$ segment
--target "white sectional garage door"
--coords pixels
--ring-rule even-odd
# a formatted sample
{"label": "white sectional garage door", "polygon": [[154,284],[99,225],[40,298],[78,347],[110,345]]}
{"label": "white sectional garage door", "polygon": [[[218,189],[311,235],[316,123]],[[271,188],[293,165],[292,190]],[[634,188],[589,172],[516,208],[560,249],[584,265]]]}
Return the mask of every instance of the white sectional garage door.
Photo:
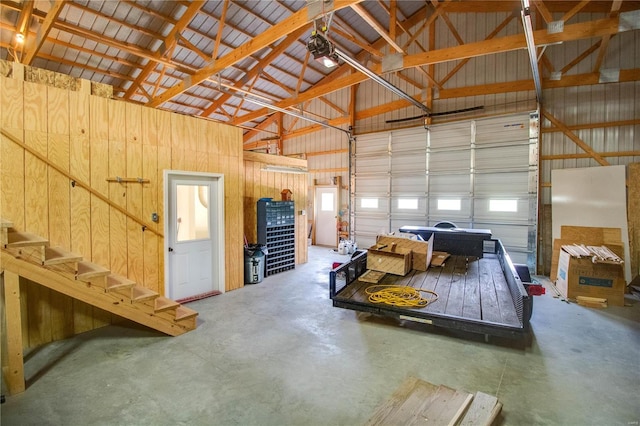
{"label": "white sectional garage door", "polygon": [[481,119],[357,136],[352,153],[352,207],[355,239],[360,247],[367,247],[373,244],[378,233],[396,232],[403,225],[432,226],[441,221],[451,221],[461,228],[489,228],[495,237],[501,239],[515,263],[526,263],[534,271],[536,262],[538,112]]}

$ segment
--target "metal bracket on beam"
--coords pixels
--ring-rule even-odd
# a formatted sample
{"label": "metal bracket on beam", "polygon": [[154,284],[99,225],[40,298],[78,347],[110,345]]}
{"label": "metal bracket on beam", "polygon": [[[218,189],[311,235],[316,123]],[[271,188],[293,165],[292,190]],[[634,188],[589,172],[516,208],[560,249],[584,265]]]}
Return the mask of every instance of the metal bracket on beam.
{"label": "metal bracket on beam", "polygon": [[318,17],[326,14],[334,10],[334,0],[307,0],[307,4],[308,20],[312,21]]}
{"label": "metal bracket on beam", "polygon": [[601,69],[600,72],[599,79],[599,83],[615,83],[619,82],[620,73],[620,69]]}
{"label": "metal bracket on beam", "polygon": [[633,11],[623,12],[619,14],[619,24],[618,28],[620,32],[640,29],[640,10],[635,10]]}
{"label": "metal bracket on beam", "polygon": [[549,34],[562,33],[564,30],[564,21],[560,20],[556,21],[548,22],[547,27],[547,33]]}
{"label": "metal bracket on beam", "polygon": [[382,59],[382,74],[394,71],[401,70],[404,68],[403,62],[404,56],[400,53],[395,53],[386,55]]}

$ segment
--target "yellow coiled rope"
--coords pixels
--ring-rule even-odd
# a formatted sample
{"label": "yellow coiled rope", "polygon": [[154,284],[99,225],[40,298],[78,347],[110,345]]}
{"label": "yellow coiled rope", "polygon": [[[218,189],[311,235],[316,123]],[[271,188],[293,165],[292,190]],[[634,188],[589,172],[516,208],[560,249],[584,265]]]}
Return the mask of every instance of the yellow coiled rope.
{"label": "yellow coiled rope", "polygon": [[[374,285],[364,289],[370,302],[375,303],[382,303],[400,307],[412,307],[421,308],[426,306],[430,303],[435,302],[438,298],[437,293],[429,290],[416,289],[408,286],[382,285]],[[422,293],[433,295],[435,297],[427,298],[422,297]]]}

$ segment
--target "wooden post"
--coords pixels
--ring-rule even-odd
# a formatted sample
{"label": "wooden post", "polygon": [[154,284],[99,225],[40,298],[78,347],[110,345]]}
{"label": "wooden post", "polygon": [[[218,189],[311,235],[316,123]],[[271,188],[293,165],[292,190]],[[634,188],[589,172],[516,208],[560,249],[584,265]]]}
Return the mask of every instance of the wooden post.
{"label": "wooden post", "polygon": [[25,391],[22,329],[21,324],[21,303],[20,298],[19,275],[5,269],[4,274],[4,287],[6,323],[8,362],[4,375],[9,394],[13,395]]}

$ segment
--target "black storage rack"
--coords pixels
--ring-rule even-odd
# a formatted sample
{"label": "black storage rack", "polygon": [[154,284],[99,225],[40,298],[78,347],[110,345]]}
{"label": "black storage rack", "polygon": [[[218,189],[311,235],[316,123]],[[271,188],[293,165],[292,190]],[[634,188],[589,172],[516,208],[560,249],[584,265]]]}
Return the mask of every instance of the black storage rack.
{"label": "black storage rack", "polygon": [[267,276],[295,268],[295,207],[293,201],[272,201],[260,200],[257,204],[257,225],[258,243],[266,246],[268,252],[265,261],[265,276]]}

